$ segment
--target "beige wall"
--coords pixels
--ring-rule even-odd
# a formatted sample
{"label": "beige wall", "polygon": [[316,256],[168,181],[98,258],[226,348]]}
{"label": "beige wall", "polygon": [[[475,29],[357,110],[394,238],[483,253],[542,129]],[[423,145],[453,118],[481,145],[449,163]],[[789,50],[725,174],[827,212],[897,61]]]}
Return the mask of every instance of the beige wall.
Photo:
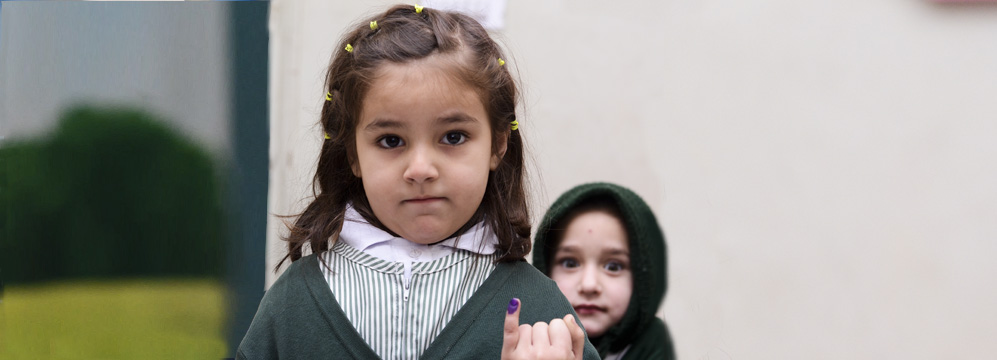
{"label": "beige wall", "polygon": [[[991,358],[997,351],[997,261],[997,151],[997,4],[945,5],[923,0],[801,2],[792,0],[704,1],[524,1],[508,0],[505,28],[498,32],[510,54],[509,64],[520,72],[526,96],[521,129],[527,135],[542,179],[534,175],[538,212],[566,189],[583,182],[603,180],[627,185],[646,198],[659,217],[668,237],[670,287],[664,311],[682,359],[904,359]],[[346,26],[384,4],[272,1],[272,115],[270,206],[273,213],[287,214],[302,209],[322,133],[315,124],[323,96],[322,76],[333,47]],[[279,221],[271,218],[271,260],[282,251],[275,236]]]}

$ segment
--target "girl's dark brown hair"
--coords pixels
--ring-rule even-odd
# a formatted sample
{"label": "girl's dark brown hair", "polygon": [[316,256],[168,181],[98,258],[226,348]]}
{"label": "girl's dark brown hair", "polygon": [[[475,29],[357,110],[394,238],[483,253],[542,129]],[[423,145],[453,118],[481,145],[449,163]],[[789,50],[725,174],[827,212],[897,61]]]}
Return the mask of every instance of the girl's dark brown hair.
{"label": "girl's dark brown hair", "polygon": [[[507,141],[507,149],[498,167],[490,172],[485,194],[476,213],[455,235],[462,233],[479,221],[486,220],[499,239],[497,251],[501,256],[498,262],[522,261],[531,248],[529,217],[524,179],[524,148],[520,130],[510,131],[510,122],[516,119],[515,113],[518,96],[515,81],[507,69],[499,64],[498,59],[502,57],[500,49],[478,22],[463,14],[424,8],[419,12],[411,5],[396,5],[383,14],[362,22],[343,38],[334,54],[326,76],[326,86],[332,100],[326,101],[321,114],[321,125],[329,137],[323,144],[313,184],[314,199],[289,227],[289,234],[283,238],[288,242],[289,253],[278,264],[277,269],[288,259],[294,261],[302,257],[302,249],[307,245],[313,253],[326,252],[338,238],[347,204],[351,204],[371,224],[392,233],[375,218],[360,179],[353,174],[350,164],[356,161],[355,134],[364,98],[379,66],[386,63],[404,63],[436,55],[448,65],[454,77],[477,90],[488,115],[492,137],[492,151],[497,154],[501,141]],[[377,20],[376,30],[368,24]],[[345,51],[348,44],[353,51]]]}

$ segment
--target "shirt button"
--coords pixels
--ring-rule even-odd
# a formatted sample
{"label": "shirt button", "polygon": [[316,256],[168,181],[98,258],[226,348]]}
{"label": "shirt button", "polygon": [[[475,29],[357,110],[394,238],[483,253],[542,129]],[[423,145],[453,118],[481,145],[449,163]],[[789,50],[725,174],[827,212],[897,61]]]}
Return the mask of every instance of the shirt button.
{"label": "shirt button", "polygon": [[422,253],[422,251],[418,249],[414,249],[409,252],[409,256],[412,258],[418,258]]}

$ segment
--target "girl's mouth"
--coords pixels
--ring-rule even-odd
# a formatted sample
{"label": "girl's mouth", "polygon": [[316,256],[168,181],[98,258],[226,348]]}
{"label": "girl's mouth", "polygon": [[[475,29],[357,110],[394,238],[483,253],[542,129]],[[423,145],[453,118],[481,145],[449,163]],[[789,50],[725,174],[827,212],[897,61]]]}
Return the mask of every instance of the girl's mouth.
{"label": "girl's mouth", "polygon": [[605,311],[603,307],[598,306],[589,304],[581,304],[583,305],[578,305],[574,307],[577,314],[581,316],[586,315],[590,315]]}
{"label": "girl's mouth", "polygon": [[405,200],[406,203],[417,204],[427,204],[439,201],[441,201],[445,198],[439,197],[423,197],[419,198],[416,198]]}

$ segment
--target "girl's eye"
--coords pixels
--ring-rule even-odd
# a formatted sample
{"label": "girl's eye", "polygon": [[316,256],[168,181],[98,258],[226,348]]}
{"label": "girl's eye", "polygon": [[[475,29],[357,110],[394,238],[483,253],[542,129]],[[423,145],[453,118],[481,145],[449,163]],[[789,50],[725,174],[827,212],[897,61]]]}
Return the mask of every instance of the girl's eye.
{"label": "girl's eye", "polygon": [[607,270],[614,273],[622,271],[626,269],[625,265],[620,262],[616,261],[611,261],[609,262],[603,267]]}
{"label": "girl's eye", "polygon": [[448,132],[442,140],[444,144],[451,145],[458,145],[463,143],[467,140],[467,136],[460,132]]}
{"label": "girl's eye", "polygon": [[559,265],[565,268],[574,268],[579,266],[578,262],[575,259],[571,258],[566,258],[559,261],[558,264]]}
{"label": "girl's eye", "polygon": [[388,136],[384,136],[379,139],[377,143],[381,147],[389,149],[404,145],[404,143],[399,136],[389,135]]}

